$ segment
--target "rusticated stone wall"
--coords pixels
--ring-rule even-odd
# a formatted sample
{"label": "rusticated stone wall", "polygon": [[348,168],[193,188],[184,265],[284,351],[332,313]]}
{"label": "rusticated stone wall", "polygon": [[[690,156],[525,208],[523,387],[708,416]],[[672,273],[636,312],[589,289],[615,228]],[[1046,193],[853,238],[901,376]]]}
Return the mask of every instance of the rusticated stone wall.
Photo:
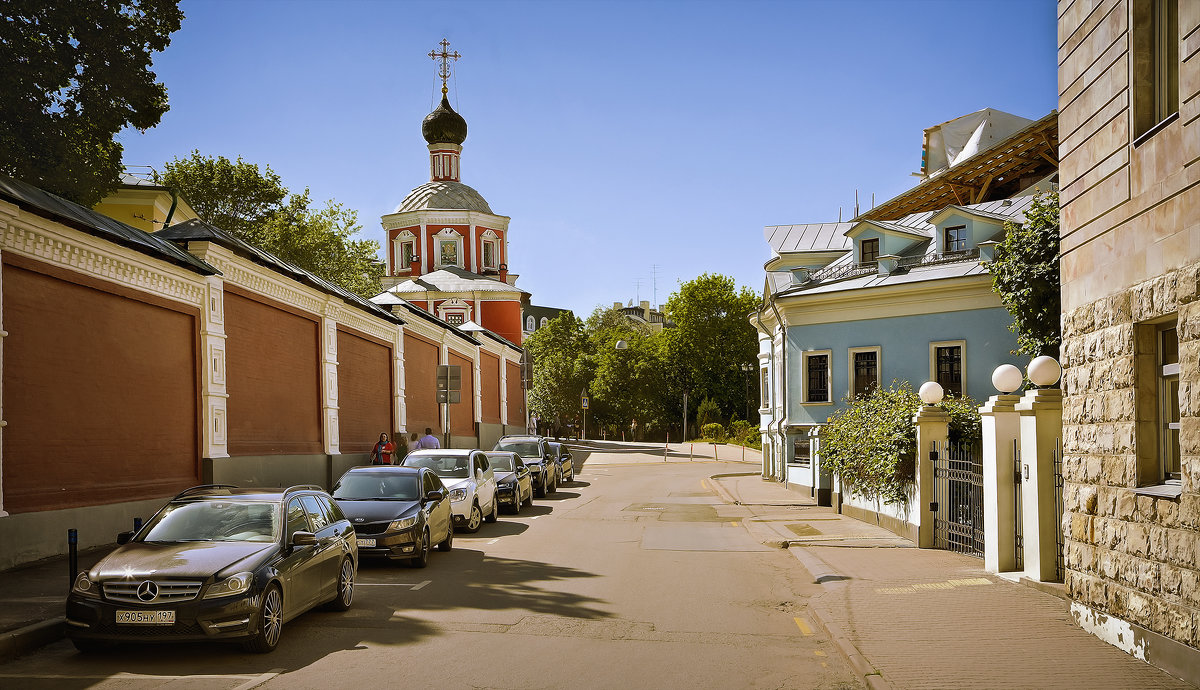
{"label": "rusticated stone wall", "polygon": [[[1131,288],[1081,306],[1063,315],[1064,512],[1066,585],[1073,600],[1188,645],[1200,648],[1200,262],[1139,283]],[[1138,488],[1147,483],[1144,470],[1139,478],[1139,442],[1148,443],[1138,428],[1139,413],[1151,402],[1138,400],[1139,390],[1154,389],[1154,381],[1139,381],[1146,371],[1138,366],[1137,325],[1176,315],[1180,353],[1180,436],[1182,492],[1178,497],[1155,497]]]}

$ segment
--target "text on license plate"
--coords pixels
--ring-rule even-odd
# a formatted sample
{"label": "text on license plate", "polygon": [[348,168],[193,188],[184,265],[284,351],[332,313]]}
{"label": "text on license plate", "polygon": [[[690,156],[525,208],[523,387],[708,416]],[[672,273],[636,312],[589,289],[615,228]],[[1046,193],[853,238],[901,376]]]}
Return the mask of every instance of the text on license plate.
{"label": "text on license plate", "polygon": [[119,624],[169,625],[176,623],[176,612],[171,610],[125,611],[117,610],[115,622]]}
{"label": "text on license plate", "polygon": [[376,539],[372,538],[357,538],[357,543],[359,547],[364,547],[371,548],[376,546]]}

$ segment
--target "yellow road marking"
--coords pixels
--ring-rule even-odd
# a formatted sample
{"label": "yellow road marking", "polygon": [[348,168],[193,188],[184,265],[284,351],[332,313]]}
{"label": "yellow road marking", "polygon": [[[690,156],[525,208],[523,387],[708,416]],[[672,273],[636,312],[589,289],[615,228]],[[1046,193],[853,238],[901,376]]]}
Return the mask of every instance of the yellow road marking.
{"label": "yellow road marking", "polygon": [[795,617],[794,620],[800,630],[804,636],[811,636],[813,631],[812,630],[805,620],[799,617]]}
{"label": "yellow road marking", "polygon": [[823,668],[828,668],[828,664],[826,662],[822,661],[820,663]]}
{"label": "yellow road marking", "polygon": [[702,485],[700,486],[706,490],[710,490],[707,480],[701,480],[700,484]]}
{"label": "yellow road marking", "polygon": [[821,657],[825,657],[826,656],[825,652],[824,652],[820,650],[815,650],[814,653],[817,656]]}
{"label": "yellow road marking", "polygon": [[739,526],[739,522],[735,521],[731,521],[730,524],[731,526],[735,527]]}

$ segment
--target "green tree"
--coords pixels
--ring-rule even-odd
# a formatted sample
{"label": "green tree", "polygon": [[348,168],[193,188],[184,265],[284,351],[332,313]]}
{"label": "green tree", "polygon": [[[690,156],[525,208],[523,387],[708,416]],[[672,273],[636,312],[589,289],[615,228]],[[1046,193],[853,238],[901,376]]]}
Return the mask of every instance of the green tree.
{"label": "green tree", "polygon": [[113,138],[126,125],[142,131],[155,126],[168,109],[167,92],[150,69],[153,54],[168,47],[171,34],[180,28],[183,17],[176,0],[109,1],[105,0],[7,0],[0,9],[0,92],[5,96],[0,111],[0,171],[89,207],[117,188],[122,167],[123,146]]}
{"label": "green tree", "polygon": [[306,188],[302,194],[290,194],[278,175],[268,166],[262,169],[239,158],[235,162],[221,156],[212,158],[193,151],[190,157],[165,163],[163,174],[156,176],[158,182],[178,192],[202,219],[278,257],[359,295],[369,297],[379,293],[382,267],[376,258],[380,246],[373,240],[354,239],[362,229],[357,219],[357,213],[333,201],[318,209],[311,208],[310,191]]}
{"label": "green tree", "polygon": [[722,275],[706,273],[684,284],[667,300],[666,311],[676,327],[663,330],[672,390],[668,391],[673,405],[686,391],[693,401],[711,398],[719,408],[726,410],[743,410],[746,405],[746,383],[740,365],[754,362],[758,347],[756,331],[747,318],[757,305],[758,297],[746,287],[738,289],[733,278]]}
{"label": "green tree", "polygon": [[[633,321],[616,309],[596,309],[586,323],[594,371],[589,390],[592,394],[591,418],[599,424],[605,424],[621,429],[628,429],[633,421],[637,421],[640,435],[662,427],[666,423],[662,402],[663,366],[659,344],[648,327],[644,324]],[[625,348],[617,349],[616,344],[623,341]]]}
{"label": "green tree", "polygon": [[589,344],[583,322],[569,312],[564,312],[537,330],[524,341],[525,350],[532,361],[533,379],[529,394],[529,412],[547,423],[571,420],[581,411],[581,393],[592,379],[592,367],[589,357]]}
{"label": "green tree", "polygon": [[1005,222],[1005,237],[997,248],[995,261],[989,264],[994,289],[1014,319],[1009,329],[1017,334],[1018,347],[1014,354],[1058,356],[1061,341],[1059,251],[1059,198],[1057,190],[1035,196],[1022,224]]}

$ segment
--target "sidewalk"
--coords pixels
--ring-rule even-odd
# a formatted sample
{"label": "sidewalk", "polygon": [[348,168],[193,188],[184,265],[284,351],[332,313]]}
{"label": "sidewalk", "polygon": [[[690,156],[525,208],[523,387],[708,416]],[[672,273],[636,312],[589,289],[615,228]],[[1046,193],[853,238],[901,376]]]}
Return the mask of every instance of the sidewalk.
{"label": "sidewalk", "polygon": [[811,622],[825,629],[864,680],[873,688],[1134,688],[1190,688],[1194,687],[1093,637],[1076,625],[1063,598],[985,573],[982,560],[941,550],[918,549],[884,529],[840,515],[800,493],[753,475],[716,475],[712,483],[723,500],[745,506],[755,515],[742,523],[761,543],[786,548],[825,590],[806,610]]}
{"label": "sidewalk", "polygon": [[[71,585],[67,559],[63,556],[16,569],[0,572],[0,663],[63,637],[65,599]],[[80,570],[89,569],[113,548],[115,546],[93,549],[79,554],[78,565]]]}

